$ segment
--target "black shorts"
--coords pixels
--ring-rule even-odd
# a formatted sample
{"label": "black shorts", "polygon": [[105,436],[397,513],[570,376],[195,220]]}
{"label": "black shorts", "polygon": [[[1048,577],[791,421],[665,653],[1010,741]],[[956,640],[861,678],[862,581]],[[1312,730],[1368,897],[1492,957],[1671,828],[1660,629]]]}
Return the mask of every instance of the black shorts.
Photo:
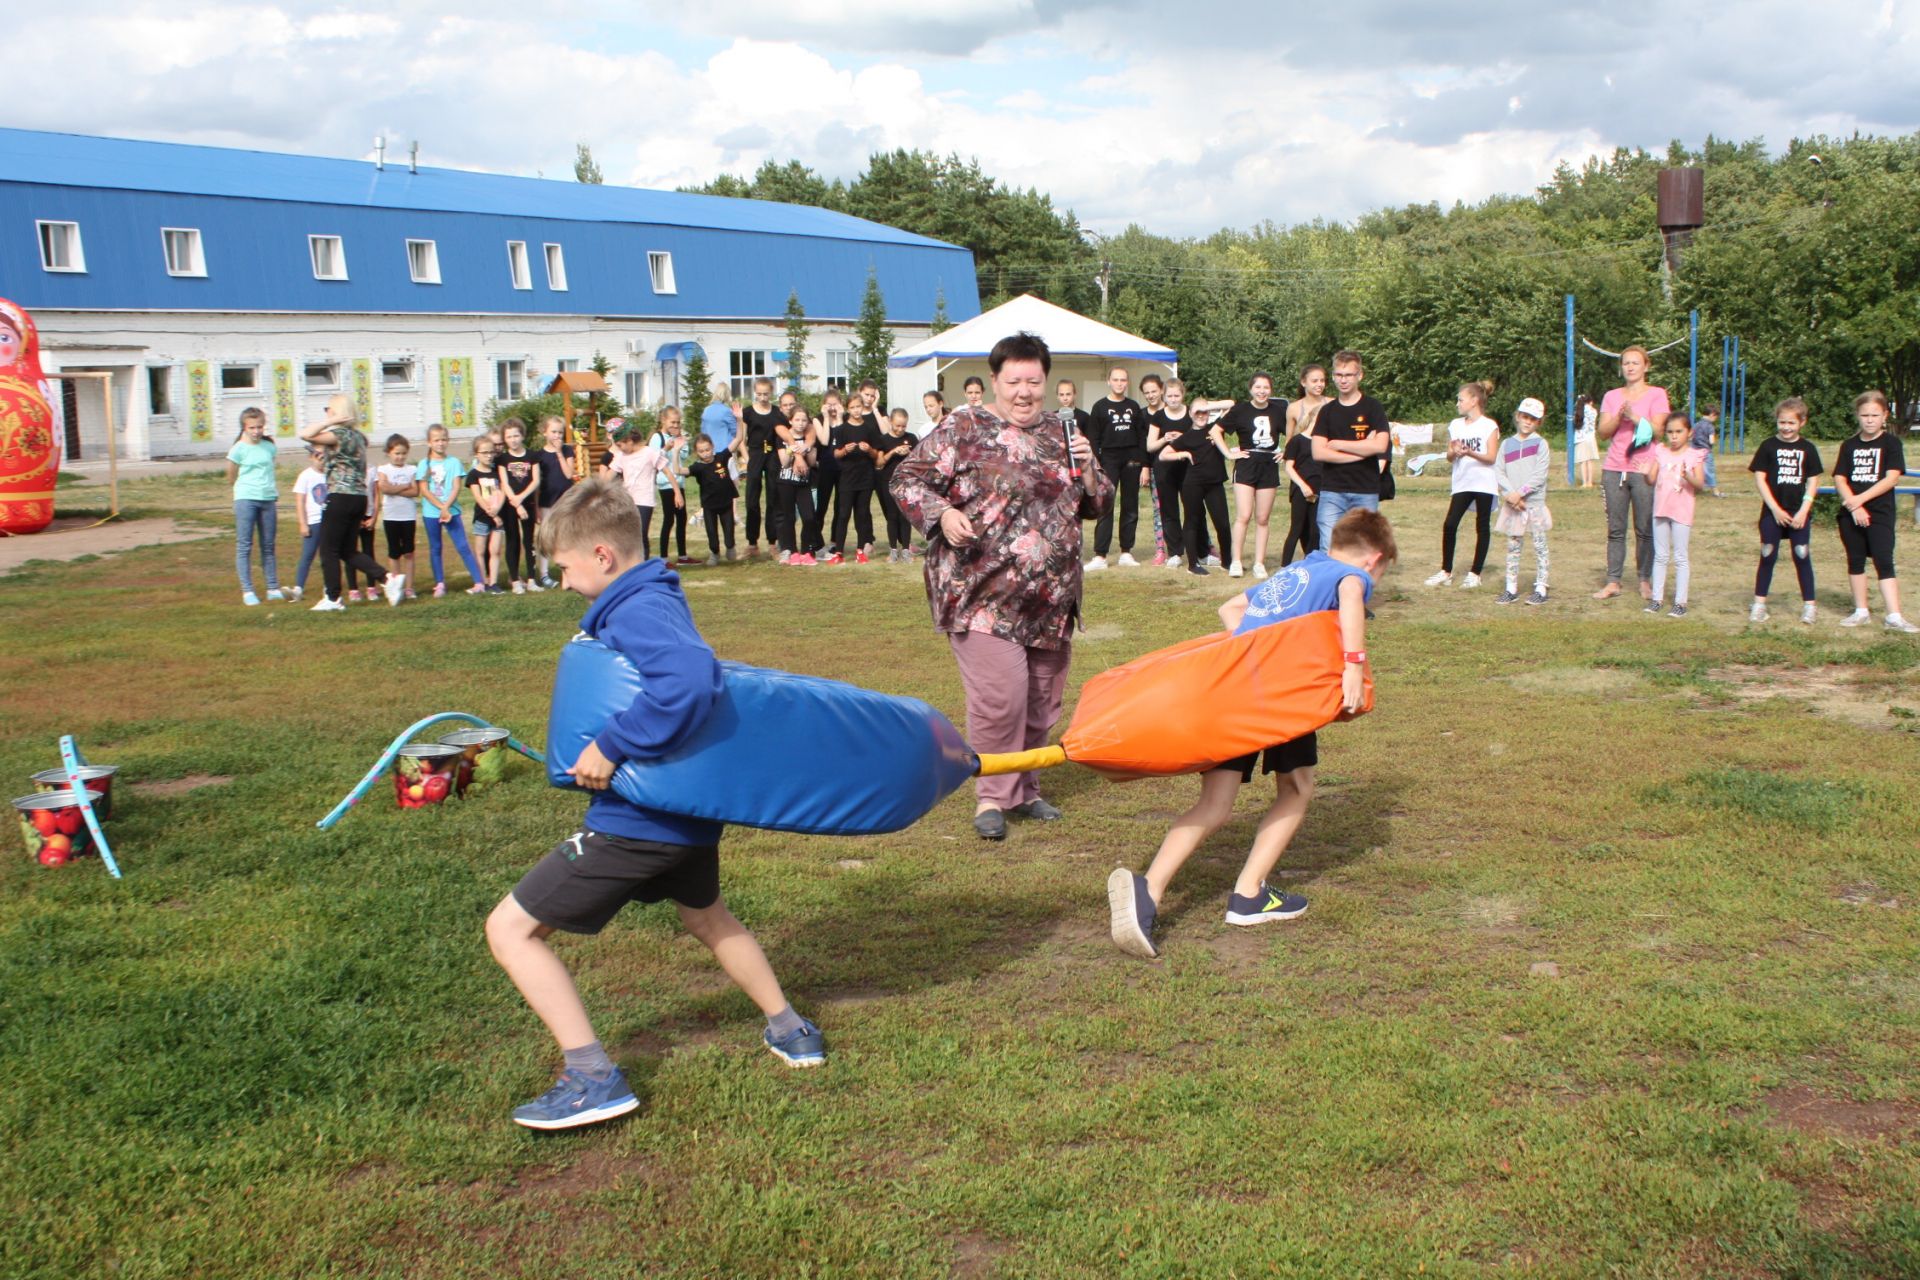
{"label": "black shorts", "polygon": [[1277,489],[1280,484],[1281,470],[1278,454],[1254,453],[1235,461],[1233,481],[1236,485],[1252,487],[1256,489]]}
{"label": "black shorts", "polygon": [[511,891],[516,902],[541,924],[563,932],[597,934],[628,902],[655,903],[668,900],[695,910],[711,906],[719,897],[718,846],[690,846],[631,839],[583,830],[562,841],[531,869]]}
{"label": "black shorts", "polygon": [[1849,576],[1865,575],[1868,559],[1872,560],[1877,578],[1883,581],[1896,577],[1894,558],[1896,515],[1893,511],[1870,511],[1871,524],[1863,528],[1856,523],[1851,514],[1843,509],[1838,515],[1838,529],[1845,553]]}
{"label": "black shorts", "polygon": [[1251,753],[1218,765],[1216,769],[1236,769],[1241,772],[1243,782],[1251,782],[1257,757],[1263,757],[1263,774],[1285,773],[1317,765],[1317,733],[1309,733],[1300,738],[1266,748],[1263,752]]}
{"label": "black shorts", "polygon": [[417,524],[410,520],[382,520],[388,557],[395,558],[412,554],[415,549]]}

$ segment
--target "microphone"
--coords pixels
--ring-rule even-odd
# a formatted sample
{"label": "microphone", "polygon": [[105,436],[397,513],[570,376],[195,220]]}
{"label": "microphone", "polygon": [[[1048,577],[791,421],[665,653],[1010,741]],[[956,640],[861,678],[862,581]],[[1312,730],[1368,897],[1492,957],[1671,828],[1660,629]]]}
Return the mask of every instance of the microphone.
{"label": "microphone", "polygon": [[1072,408],[1068,408],[1062,412],[1063,438],[1067,451],[1070,480],[1076,481],[1080,480],[1080,468],[1072,449],[1075,419]]}

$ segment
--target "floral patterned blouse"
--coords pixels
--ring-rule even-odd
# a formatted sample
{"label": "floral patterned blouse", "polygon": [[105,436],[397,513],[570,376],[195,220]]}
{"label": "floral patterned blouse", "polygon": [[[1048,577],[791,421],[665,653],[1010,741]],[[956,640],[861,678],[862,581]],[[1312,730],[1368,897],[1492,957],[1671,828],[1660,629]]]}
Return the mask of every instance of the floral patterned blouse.
{"label": "floral patterned blouse", "polygon": [[[986,409],[967,406],[954,411],[898,465],[891,491],[906,516],[928,536],[924,575],[934,623],[939,632],[986,632],[1028,647],[1066,649],[1080,612],[1082,521],[1099,517],[1112,502],[1113,484],[1096,462],[1081,467],[1079,480],[1072,480],[1062,419],[1047,412],[1030,428],[1016,427]],[[950,508],[957,508],[970,519],[977,537],[966,547],[953,547],[939,533],[940,518]]]}

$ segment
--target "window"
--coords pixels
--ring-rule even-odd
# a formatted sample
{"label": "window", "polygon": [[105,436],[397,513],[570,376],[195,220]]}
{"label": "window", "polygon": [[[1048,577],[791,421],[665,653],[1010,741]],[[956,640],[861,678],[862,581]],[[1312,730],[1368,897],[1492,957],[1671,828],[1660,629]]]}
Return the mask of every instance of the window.
{"label": "window", "polygon": [[555,243],[546,243],[544,247],[544,251],[548,285],[550,290],[565,291],[567,286],[563,247]]}
{"label": "window", "polygon": [[170,276],[204,277],[206,273],[200,231],[196,229],[162,228],[165,268]]}
{"label": "window", "polygon": [[406,244],[411,279],[414,283],[433,284],[442,284],[436,241],[409,239]]}
{"label": "window", "polygon": [[647,254],[653,292],[657,294],[673,294],[677,292],[671,254],[667,252],[651,251]]}
{"label": "window", "polygon": [[630,408],[641,406],[646,403],[646,375],[644,370],[626,370],[624,377],[624,404]]}
{"label": "window", "polygon": [[221,365],[220,376],[220,383],[222,391],[257,391],[259,387],[259,366],[250,364]]}
{"label": "window", "polygon": [[320,280],[343,281],[348,278],[342,238],[336,235],[309,235],[309,243],[314,277]]}
{"label": "window", "polygon": [[338,390],[340,386],[340,365],[336,362],[305,362],[303,371],[306,387],[309,392],[332,391]]}
{"label": "window", "polygon": [[571,359],[563,358],[556,361],[556,372],[567,372],[579,370],[581,361],[576,358]]}
{"label": "window", "polygon": [[43,269],[50,272],[85,272],[85,265],[78,223],[69,222],[41,221],[37,223]]}
{"label": "window", "polygon": [[495,362],[496,372],[496,398],[503,401],[515,401],[523,398],[525,390],[525,370],[526,362],[522,360],[501,360]]}
{"label": "window", "polygon": [[751,397],[753,383],[759,378],[770,377],[771,350],[736,350],[729,352],[729,383],[732,394],[737,398],[746,399]]}
{"label": "window", "polygon": [[168,366],[148,366],[147,371],[149,402],[149,415],[155,417],[173,417],[172,392],[172,368]]}
{"label": "window", "polygon": [[381,360],[381,381],[384,388],[401,388],[412,387],[415,382],[416,363],[411,357]]}
{"label": "window", "polygon": [[826,353],[825,380],[827,386],[844,392],[849,389],[850,374],[849,372],[852,352],[848,350],[830,350]]}
{"label": "window", "polygon": [[507,245],[512,288],[519,290],[531,289],[530,272],[525,241],[508,241]]}

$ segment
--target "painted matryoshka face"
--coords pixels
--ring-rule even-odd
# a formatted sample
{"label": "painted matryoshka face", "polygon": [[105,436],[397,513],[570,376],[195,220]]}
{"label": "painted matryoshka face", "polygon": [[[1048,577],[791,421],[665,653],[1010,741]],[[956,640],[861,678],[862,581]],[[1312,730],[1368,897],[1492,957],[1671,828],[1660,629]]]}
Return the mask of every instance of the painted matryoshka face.
{"label": "painted matryoshka face", "polygon": [[24,346],[22,336],[7,317],[0,316],[0,366],[11,365],[17,361]]}

